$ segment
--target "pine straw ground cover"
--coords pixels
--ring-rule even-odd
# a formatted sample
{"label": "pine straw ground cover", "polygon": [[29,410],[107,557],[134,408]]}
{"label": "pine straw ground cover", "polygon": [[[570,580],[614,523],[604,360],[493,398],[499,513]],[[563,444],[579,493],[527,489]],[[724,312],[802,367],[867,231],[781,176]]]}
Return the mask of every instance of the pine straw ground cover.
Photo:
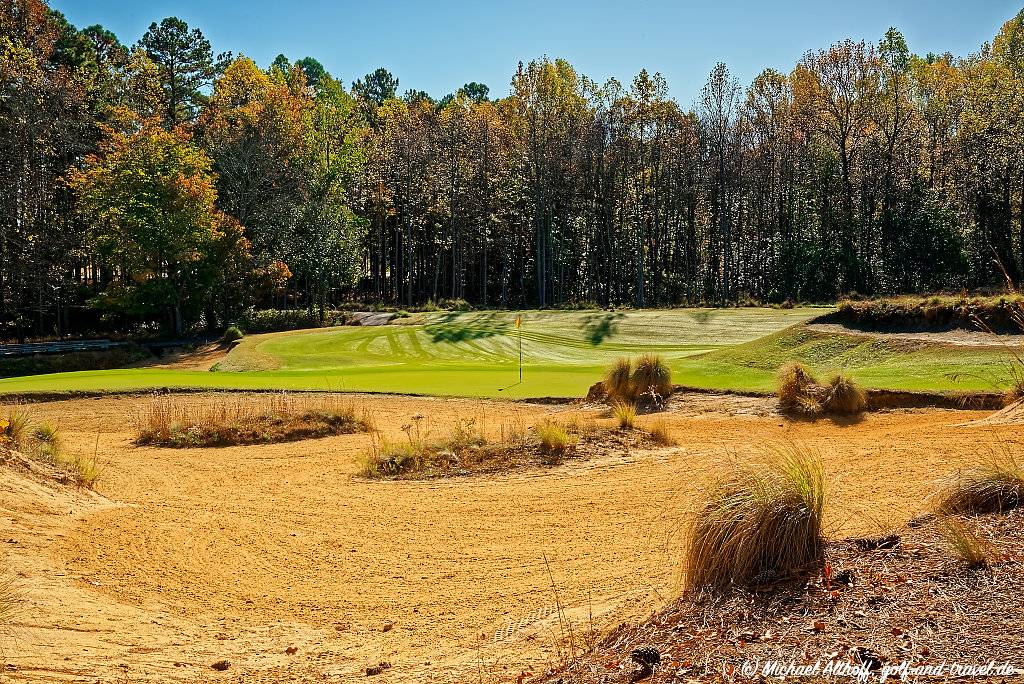
{"label": "pine straw ground cover", "polygon": [[[850,539],[827,544],[823,569],[798,582],[745,591],[684,596],[640,625],[621,625],[603,638],[591,652],[540,678],[545,681],[610,683],[634,681],[667,682],[783,681],[764,676],[763,669],[752,677],[742,669],[745,662],[763,665],[770,661],[800,665],[833,662],[865,667],[871,675],[866,681],[879,682],[884,667],[951,664],[984,665],[994,660],[998,666],[1009,662],[1017,672],[957,681],[1022,682],[1024,674],[1024,509],[1007,514],[953,519],[976,535],[987,549],[988,563],[972,569],[951,544],[940,519],[926,517],[911,523],[901,534],[871,539]],[[653,648],[660,662],[646,678],[633,658],[653,654],[643,648]],[[786,681],[829,681],[858,682],[857,678],[820,676],[788,677]],[[908,681],[954,681],[949,675]],[[899,681],[899,673],[891,673],[888,681]]]}

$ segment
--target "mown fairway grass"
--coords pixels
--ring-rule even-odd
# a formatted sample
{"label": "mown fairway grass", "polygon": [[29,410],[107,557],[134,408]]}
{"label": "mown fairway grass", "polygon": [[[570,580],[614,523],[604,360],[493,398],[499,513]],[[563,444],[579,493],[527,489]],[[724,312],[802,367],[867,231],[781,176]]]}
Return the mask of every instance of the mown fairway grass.
{"label": "mown fairway grass", "polygon": [[141,368],[54,374],[0,380],[0,393],[127,391],[169,387],[251,390],[321,390],[386,392],[457,396],[524,398],[581,396],[601,377],[606,366],[616,357],[651,352],[661,355],[672,368],[675,383],[704,388],[772,393],[777,369],[788,360],[801,360],[821,376],[841,370],[868,387],[928,391],[991,390],[1008,376],[1005,349],[961,347],[817,333],[799,325],[825,309],[750,309],[701,309],[629,312],[525,312],[522,331],[524,368],[522,384],[518,384],[518,337],[512,312],[441,313],[417,315],[388,326],[306,330],[246,337],[212,372]]}
{"label": "mown fairway grass", "polygon": [[862,335],[837,335],[813,331],[798,325],[753,341],[714,351],[698,359],[684,360],[677,365],[677,381],[691,386],[761,392],[774,391],[776,373],[783,364],[792,360],[804,363],[823,379],[833,372],[843,372],[866,387],[927,392],[990,391],[1002,388],[1010,378],[1008,351],[1002,347],[969,347],[875,338]]}
{"label": "mown fairway grass", "polygon": [[[334,390],[514,398],[580,396],[601,377],[609,361],[622,354],[659,353],[676,371],[683,371],[685,359],[766,336],[823,312],[819,309],[770,310],[768,309],[699,309],[631,312],[524,312],[522,334],[524,367],[522,384],[518,384],[519,347],[514,312],[488,312],[423,314],[398,321],[399,325],[308,330],[246,337],[212,372],[153,369],[126,369],[55,374],[0,380],[0,393],[125,391],[164,387],[237,389]],[[689,382],[685,374],[676,381]]]}

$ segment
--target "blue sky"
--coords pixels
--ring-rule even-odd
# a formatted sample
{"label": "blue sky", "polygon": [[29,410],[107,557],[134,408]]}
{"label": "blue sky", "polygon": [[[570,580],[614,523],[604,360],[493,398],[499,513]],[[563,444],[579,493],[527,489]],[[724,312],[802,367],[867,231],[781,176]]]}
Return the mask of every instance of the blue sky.
{"label": "blue sky", "polygon": [[806,50],[825,46],[846,36],[876,42],[890,25],[900,28],[915,53],[950,51],[960,56],[974,51],[1021,8],[1021,3],[998,0],[907,2],[878,0],[771,2],[632,0],[625,2],[594,0],[443,1],[421,2],[385,0],[327,2],[319,0],[187,0],[147,2],[135,0],[50,0],[78,27],[100,22],[127,44],[134,43],[152,21],[173,14],[200,28],[218,51],[242,52],[265,66],[280,52],[292,58],[314,56],[346,84],[381,65],[400,78],[400,91],[414,87],[439,97],[472,80],[489,84],[492,96],[505,94],[518,61],[545,55],[566,58],[581,72],[598,81],[614,76],[627,84],[641,68],[663,73],[672,93],[685,107],[692,103],[715,63],[723,60],[744,85],[766,66],[787,72]]}

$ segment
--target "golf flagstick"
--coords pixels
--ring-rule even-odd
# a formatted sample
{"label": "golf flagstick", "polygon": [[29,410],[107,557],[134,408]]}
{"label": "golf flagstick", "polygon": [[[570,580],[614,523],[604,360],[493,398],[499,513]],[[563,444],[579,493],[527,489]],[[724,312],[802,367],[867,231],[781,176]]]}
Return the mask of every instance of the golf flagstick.
{"label": "golf flagstick", "polygon": [[521,314],[516,316],[515,323],[518,332],[519,354],[519,380],[518,382],[498,390],[500,392],[504,391],[512,387],[522,384],[522,334],[521,330],[522,318]]}

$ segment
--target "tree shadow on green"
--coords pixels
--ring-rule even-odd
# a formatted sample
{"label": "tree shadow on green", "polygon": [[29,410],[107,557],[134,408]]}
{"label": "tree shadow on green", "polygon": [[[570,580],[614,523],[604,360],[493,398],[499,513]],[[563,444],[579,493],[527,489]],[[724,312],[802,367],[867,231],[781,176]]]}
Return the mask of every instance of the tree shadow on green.
{"label": "tree shadow on green", "polygon": [[581,327],[591,345],[595,346],[600,344],[607,338],[616,334],[619,322],[625,315],[623,312],[608,312],[603,314],[593,314],[586,317],[584,323]]}
{"label": "tree shadow on green", "polygon": [[717,313],[716,311],[709,309],[705,310],[699,310],[691,312],[688,312],[688,315],[701,325],[707,325]]}
{"label": "tree shadow on green", "polygon": [[424,326],[423,330],[431,336],[431,341],[435,343],[445,342],[454,343],[491,337],[504,334],[508,331],[509,323],[496,313],[490,313],[478,316],[473,316],[471,320],[464,322],[460,320],[468,317],[458,312],[451,312],[442,315],[439,319]]}

